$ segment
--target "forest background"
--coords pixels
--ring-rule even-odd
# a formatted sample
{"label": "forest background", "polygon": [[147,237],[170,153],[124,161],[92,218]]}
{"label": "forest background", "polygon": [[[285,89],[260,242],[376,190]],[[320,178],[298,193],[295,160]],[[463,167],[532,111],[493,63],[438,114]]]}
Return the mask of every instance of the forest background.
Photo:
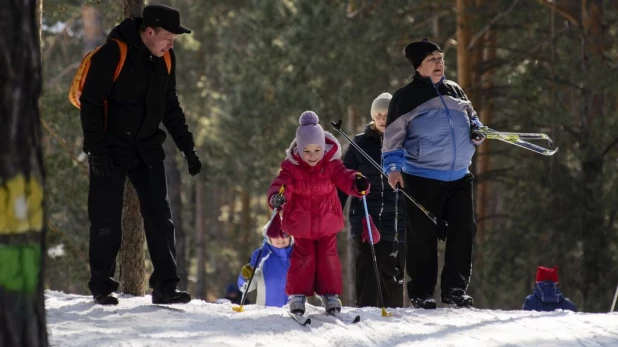
{"label": "forest background", "polygon": [[[260,228],[270,217],[265,195],[292,138],[302,110],[315,110],[325,130],[333,131],[329,122],[343,119],[343,128],[350,136],[361,131],[369,120],[370,103],[380,92],[393,92],[410,81],[413,71],[401,52],[408,42],[426,38],[438,43],[445,53],[447,77],[461,84],[485,125],[504,131],[546,132],[561,150],[549,158],[499,142],[485,141],[474,157],[478,228],[475,244],[473,275],[469,291],[479,308],[518,309],[533,288],[536,266],[559,266],[561,288],[584,311],[608,311],[618,280],[618,69],[618,3],[609,0],[446,0],[424,1],[351,0],[341,1],[289,0],[158,0],[180,10],[182,23],[194,32],[176,39],[177,89],[204,166],[201,175],[191,179],[183,159],[170,140],[166,141],[168,184],[177,231],[177,256],[182,289],[186,289],[196,298],[212,301],[223,296],[226,284],[233,283],[252,251],[261,244]],[[82,140],[79,113],[66,99],[71,80],[84,54],[104,42],[108,31],[125,17],[128,9],[139,12],[145,3],[138,0],[43,0],[42,23],[43,94],[40,103],[44,139],[43,147],[47,176],[48,235],[45,288],[87,295],[88,267],[87,158],[81,151]],[[143,295],[150,270],[134,194],[127,188],[122,255],[118,260],[123,292]],[[348,231],[338,234],[345,286],[344,305],[353,306],[354,252]]]}

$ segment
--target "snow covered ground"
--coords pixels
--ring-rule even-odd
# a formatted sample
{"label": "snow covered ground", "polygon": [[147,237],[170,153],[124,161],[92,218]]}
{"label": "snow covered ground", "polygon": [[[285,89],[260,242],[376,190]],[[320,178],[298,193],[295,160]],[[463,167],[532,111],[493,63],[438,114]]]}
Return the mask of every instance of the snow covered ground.
{"label": "snow covered ground", "polygon": [[324,314],[322,308],[307,306],[313,322],[304,328],[289,317],[284,308],[269,308],[247,305],[241,313],[233,312],[231,304],[214,304],[194,299],[190,304],[165,307],[150,305],[151,297],[120,297],[120,304],[115,307],[95,306],[89,296],[74,295],[46,290],[46,307],[51,346],[307,346],[536,346],[618,346],[618,312],[604,314],[576,313],[561,311],[548,313],[517,311],[439,308],[434,310],[401,309],[391,310],[393,317],[382,317],[379,308],[356,308],[344,307],[343,312],[353,312],[363,316],[359,324],[346,324]]}

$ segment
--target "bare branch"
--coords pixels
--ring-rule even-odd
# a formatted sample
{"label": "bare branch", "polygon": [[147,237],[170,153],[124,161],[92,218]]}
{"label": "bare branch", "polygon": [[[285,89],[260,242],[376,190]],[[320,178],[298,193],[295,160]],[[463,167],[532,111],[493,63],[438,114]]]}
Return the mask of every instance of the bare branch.
{"label": "bare branch", "polygon": [[77,62],[68,66],[61,72],[57,75],[45,83],[45,88],[49,88],[52,87],[61,79],[66,75],[70,73],[75,71],[79,66],[81,62]]}
{"label": "bare branch", "polygon": [[347,17],[349,18],[353,18],[357,15],[363,12],[372,5],[375,1],[376,0],[370,0],[365,3],[358,9],[351,12],[347,13]]}
{"label": "bare branch", "polygon": [[564,9],[555,4],[554,1],[550,0],[538,0],[541,4],[557,12],[562,16],[569,22],[577,27],[581,27],[581,25],[577,18],[570,13]]}
{"label": "bare branch", "polygon": [[618,138],[617,138],[609,145],[608,145],[602,153],[603,155],[604,156],[611,151],[614,146],[618,145]]}
{"label": "bare branch", "polygon": [[486,26],[471,39],[469,44],[467,48],[469,50],[473,47],[477,40],[482,36],[488,31],[489,31],[494,24],[502,17],[512,11],[512,10],[518,2],[520,0],[514,0],[511,5],[507,10],[500,13],[490,20]]}
{"label": "bare branch", "polygon": [[88,172],[84,164],[78,160],[72,152],[68,147],[69,147],[66,143],[66,141],[56,133],[53,129],[45,120],[41,119],[41,122],[45,128],[58,142],[64,150],[71,158],[73,160],[86,176],[88,176]]}
{"label": "bare branch", "polygon": [[[58,41],[63,35],[61,34],[56,34],[51,40],[50,44],[45,46],[45,51],[43,52],[43,56],[42,61],[48,61],[51,52]],[[62,34],[66,34],[68,30],[73,24],[76,20],[80,18],[81,14],[82,13],[77,13],[79,14],[75,15],[68,20],[62,30]]]}

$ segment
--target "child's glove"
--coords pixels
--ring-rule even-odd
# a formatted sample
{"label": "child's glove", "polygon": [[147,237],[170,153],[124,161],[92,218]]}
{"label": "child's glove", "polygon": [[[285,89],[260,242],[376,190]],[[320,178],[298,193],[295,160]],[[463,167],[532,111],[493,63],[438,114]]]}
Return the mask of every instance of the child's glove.
{"label": "child's glove", "polygon": [[[380,240],[380,234],[378,230],[373,221],[371,216],[369,216],[370,227],[367,226],[367,222],[366,218],[362,218],[362,228],[363,226],[362,235],[362,242],[366,243],[370,243],[369,231],[370,233],[371,231],[371,236],[373,241],[373,244],[377,244]],[[370,228],[371,230],[370,232],[369,230]]]}
{"label": "child's glove", "polygon": [[281,207],[285,204],[286,200],[284,196],[279,194],[274,194],[276,195],[272,195],[270,199],[270,203],[274,208],[281,209]]}
{"label": "child's glove", "polygon": [[250,279],[254,271],[254,267],[250,264],[249,263],[245,265],[244,265],[241,270],[241,277],[245,279],[245,280],[249,280]]}
{"label": "child's glove", "polygon": [[359,172],[358,172],[354,183],[354,187],[355,191],[361,194],[365,194],[365,195],[369,193],[370,185],[370,183],[368,179],[363,175]]}

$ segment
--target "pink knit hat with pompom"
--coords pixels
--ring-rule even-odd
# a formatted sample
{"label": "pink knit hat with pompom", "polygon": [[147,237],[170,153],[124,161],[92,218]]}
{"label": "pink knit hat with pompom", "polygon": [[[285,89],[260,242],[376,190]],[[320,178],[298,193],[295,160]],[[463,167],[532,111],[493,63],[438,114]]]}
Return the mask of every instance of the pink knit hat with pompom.
{"label": "pink knit hat with pompom", "polygon": [[300,156],[306,146],[310,144],[315,144],[322,148],[323,153],[325,150],[325,134],[323,128],[318,124],[319,120],[318,116],[312,111],[306,111],[301,114],[299,121],[300,125],[297,129],[296,133],[297,149]]}

